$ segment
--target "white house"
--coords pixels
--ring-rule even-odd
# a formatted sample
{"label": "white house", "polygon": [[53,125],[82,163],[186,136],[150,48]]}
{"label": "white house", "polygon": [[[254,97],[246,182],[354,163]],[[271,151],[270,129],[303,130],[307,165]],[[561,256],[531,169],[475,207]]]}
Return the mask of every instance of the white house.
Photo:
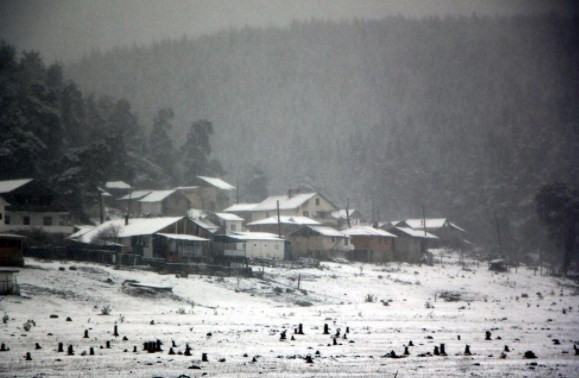
{"label": "white house", "polygon": [[227,234],[234,232],[238,232],[243,231],[243,225],[244,219],[232,213],[227,213],[224,212],[220,213],[210,213],[207,217],[211,222],[220,226],[219,232]]}
{"label": "white house", "polygon": [[233,232],[226,235],[220,235],[215,237],[215,242],[214,251],[218,254],[222,254],[229,257],[243,257],[251,259],[270,259],[281,260],[290,258],[289,253],[286,247],[286,240],[278,237],[274,234],[258,232]]}
{"label": "white house", "polygon": [[255,221],[247,224],[247,228],[254,232],[267,232],[277,234],[281,231],[281,236],[286,236],[296,231],[304,226],[322,226],[319,222],[310,218],[302,216],[284,216],[279,217],[275,216]]}

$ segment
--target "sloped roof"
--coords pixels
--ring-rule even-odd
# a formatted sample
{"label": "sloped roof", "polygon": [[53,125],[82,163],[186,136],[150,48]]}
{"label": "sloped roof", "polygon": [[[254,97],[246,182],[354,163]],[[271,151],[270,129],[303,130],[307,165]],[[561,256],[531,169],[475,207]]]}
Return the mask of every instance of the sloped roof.
{"label": "sloped roof", "polygon": [[[336,219],[347,219],[347,214],[346,209],[341,209],[331,213],[331,216]],[[356,211],[356,209],[348,209],[349,216],[352,217],[353,215]]]}
{"label": "sloped roof", "polygon": [[403,233],[410,236],[419,238],[434,239],[438,239],[438,237],[434,235],[427,232],[421,230],[417,230],[407,227],[397,227],[393,230],[398,230]]}
{"label": "sloped roof", "polygon": [[330,227],[312,226],[307,226],[311,229],[319,234],[323,236],[332,237],[347,238],[350,237],[341,232],[335,229]]}
{"label": "sloped roof", "polygon": [[11,192],[16,189],[27,184],[34,180],[31,178],[25,178],[27,179],[22,179],[10,180],[0,181],[0,194],[8,193]]}
{"label": "sloped roof", "polygon": [[263,240],[282,241],[285,239],[280,238],[276,235],[271,233],[259,232],[232,232],[225,235],[228,237],[239,240]]}
{"label": "sloped roof", "polygon": [[397,236],[386,231],[369,226],[365,225],[361,225],[359,226],[355,226],[348,229],[342,230],[341,232],[349,236],[368,236],[389,237],[397,237]]}
{"label": "sloped roof", "polygon": [[179,221],[182,217],[160,217],[156,218],[133,218],[129,219],[129,224],[125,225],[125,219],[117,219],[108,221],[100,225],[95,227],[89,231],[84,233],[74,240],[89,243],[101,232],[110,228],[113,228],[117,230],[116,237],[121,238],[144,235],[151,235]]}
{"label": "sloped roof", "polygon": [[172,189],[174,190],[161,190],[153,191],[148,194],[139,200],[139,202],[160,202],[175,192],[176,190]]}
{"label": "sloped roof", "polygon": [[131,189],[132,187],[128,184],[123,181],[110,181],[105,183],[105,188],[110,189]]}
{"label": "sloped roof", "polygon": [[254,210],[254,208],[259,204],[253,203],[239,203],[231,206],[222,211],[227,212],[249,212]]}
{"label": "sloped roof", "polygon": [[235,214],[222,212],[223,213],[213,213],[219,218],[228,221],[244,221],[244,219],[236,215]]}
{"label": "sloped roof", "polygon": [[176,240],[197,241],[209,241],[209,239],[203,238],[197,236],[185,234],[175,234],[161,233],[156,234],[167,238]]}
{"label": "sloped roof", "polygon": [[[442,228],[447,222],[447,218],[426,218],[426,228],[429,229]],[[423,229],[425,224],[424,219],[418,218],[420,219],[408,219],[404,222],[410,227],[414,229]]]}
{"label": "sloped roof", "polygon": [[205,218],[189,218],[192,222],[196,224],[200,227],[204,229],[213,234],[219,230],[219,227],[209,220]]}
{"label": "sloped roof", "polygon": [[270,196],[260,203],[256,204],[252,211],[269,211],[277,209],[277,201],[279,201],[279,206],[280,210],[287,210],[296,209],[307,201],[314,197],[318,193],[312,192],[314,193],[301,193],[295,194],[290,197],[288,195]]}
{"label": "sloped roof", "polygon": [[142,198],[154,191],[152,190],[135,190],[118,199],[119,200],[129,200],[129,199],[133,200],[137,200]]}
{"label": "sloped roof", "polygon": [[231,190],[236,189],[235,187],[230,184],[219,178],[210,177],[202,176],[197,176],[198,178],[215,187],[219,189],[226,190]]}
{"label": "sloped roof", "polygon": [[[304,225],[319,225],[320,223],[310,218],[302,216],[280,216],[279,220],[281,224]],[[260,220],[255,221],[246,225],[249,226],[263,225],[278,224],[278,216],[273,216],[268,218]]]}

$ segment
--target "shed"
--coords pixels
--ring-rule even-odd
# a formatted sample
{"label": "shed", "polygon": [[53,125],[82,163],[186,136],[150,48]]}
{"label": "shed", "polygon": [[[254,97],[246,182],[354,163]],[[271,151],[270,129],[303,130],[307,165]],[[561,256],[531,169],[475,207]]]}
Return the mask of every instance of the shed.
{"label": "shed", "polygon": [[342,231],[346,235],[351,236],[354,249],[348,253],[348,258],[355,261],[382,262],[392,261],[394,258],[394,240],[398,236],[383,230],[370,226],[358,225]]}
{"label": "shed", "polygon": [[19,294],[19,290],[17,282],[17,276],[18,270],[8,269],[0,269],[0,295]]}
{"label": "shed", "polygon": [[0,233],[0,266],[24,266],[23,251],[23,246],[25,237],[20,235],[4,233]]}
{"label": "shed", "polygon": [[292,250],[294,258],[305,257],[311,257],[322,260],[338,257],[345,257],[345,252],[352,249],[350,241],[350,237],[341,232],[330,227],[314,226],[305,226],[287,236],[292,242]]}

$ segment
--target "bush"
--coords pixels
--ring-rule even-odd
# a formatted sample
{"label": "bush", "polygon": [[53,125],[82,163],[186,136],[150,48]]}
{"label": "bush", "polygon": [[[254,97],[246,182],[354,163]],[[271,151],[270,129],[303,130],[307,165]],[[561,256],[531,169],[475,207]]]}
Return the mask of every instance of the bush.
{"label": "bush", "polygon": [[110,315],[112,309],[110,305],[106,305],[101,308],[101,315]]}
{"label": "bush", "polygon": [[364,301],[368,303],[372,303],[376,301],[376,297],[372,294],[367,294],[365,297]]}
{"label": "bush", "polygon": [[9,319],[9,315],[5,312],[2,318],[3,324],[7,324],[7,323]]}
{"label": "bush", "polygon": [[177,314],[184,315],[186,314],[186,310],[184,308],[180,308],[177,310]]}
{"label": "bush", "polygon": [[31,326],[36,326],[34,320],[27,320],[23,325],[23,329],[28,332],[33,327]]}

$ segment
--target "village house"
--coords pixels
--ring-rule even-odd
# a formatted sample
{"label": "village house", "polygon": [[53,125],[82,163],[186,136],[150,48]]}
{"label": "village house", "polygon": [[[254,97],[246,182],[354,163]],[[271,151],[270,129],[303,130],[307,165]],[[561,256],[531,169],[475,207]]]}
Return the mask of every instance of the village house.
{"label": "village house", "polygon": [[0,233],[0,266],[23,266],[24,264],[23,252],[24,246],[24,236],[14,234]]}
{"label": "village house", "polygon": [[214,252],[216,256],[223,256],[231,258],[258,259],[263,259],[286,260],[291,258],[290,244],[284,239],[274,234],[257,232],[232,232],[225,235],[216,235],[214,241]]}
{"label": "village house", "polygon": [[338,257],[345,257],[345,253],[353,248],[350,241],[350,237],[339,231],[331,227],[317,226],[305,226],[287,236],[292,244],[292,253],[294,258],[306,257],[310,257],[322,260]]}
{"label": "village house", "polygon": [[284,237],[298,230],[304,226],[320,226],[320,223],[310,218],[302,216],[284,216],[286,215],[278,217],[274,216],[249,223],[246,225],[248,229],[254,232],[267,232],[276,234],[280,234]]}
{"label": "village house", "polygon": [[83,243],[102,245],[114,244],[122,246],[123,252],[133,253],[141,256],[146,259],[161,259],[167,261],[188,261],[201,258],[208,258],[210,253],[209,240],[195,234],[195,225],[187,217],[160,217],[156,218],[138,218],[110,220],[87,231],[71,235],[71,240]]}
{"label": "village house", "polygon": [[203,176],[197,176],[194,180],[194,186],[182,187],[176,188],[180,191],[188,198],[193,208],[201,209],[212,212],[220,212],[224,209],[230,206],[231,194],[236,188],[236,187],[219,178]]}
{"label": "village house", "polygon": [[425,231],[416,230],[408,227],[399,227],[385,226],[388,227],[388,232],[397,236],[394,243],[394,260],[412,263],[419,263],[426,259],[427,255],[427,250],[431,241],[438,239],[436,236]]}
{"label": "village house", "polygon": [[359,210],[353,209],[341,209],[331,213],[331,216],[336,220],[336,224],[338,229],[343,229],[351,227],[358,225],[361,225],[364,220]]}
{"label": "village house", "polygon": [[438,239],[431,242],[430,247],[459,247],[465,244],[464,238],[465,230],[445,218],[430,218],[422,219],[416,218],[418,219],[408,219],[403,222],[406,226],[416,230],[425,230],[429,233],[438,237]]}
{"label": "village house", "polygon": [[191,207],[190,202],[184,194],[177,190],[172,189],[170,190],[140,190],[134,191],[118,199],[119,207],[127,214],[135,214],[141,216],[181,216],[185,215],[187,210]]}
{"label": "village house", "polygon": [[34,229],[40,229],[45,232],[58,234],[71,234],[73,230],[71,218],[71,213],[58,201],[54,192],[38,181],[30,178],[25,179],[0,181],[0,223],[0,232],[28,232]]}
{"label": "village house", "polygon": [[383,230],[367,225],[359,225],[340,231],[351,238],[354,249],[348,252],[347,256],[351,260],[377,263],[381,263],[394,260],[394,246],[396,235]]}
{"label": "village house", "polygon": [[298,193],[290,190],[287,195],[270,196],[260,203],[254,204],[240,204],[232,206],[224,210],[226,212],[231,212],[243,217],[246,221],[250,223],[277,215],[279,203],[279,214],[285,216],[301,216],[310,218],[324,225],[337,225],[337,220],[331,216],[332,212],[339,210],[336,206],[319,193]]}
{"label": "village house", "polygon": [[243,231],[243,225],[244,219],[232,213],[227,213],[224,212],[220,213],[209,213],[206,218],[213,223],[219,226],[218,233],[223,234],[228,234],[234,232],[239,232]]}
{"label": "village house", "polygon": [[114,198],[119,198],[126,195],[134,189],[131,186],[123,181],[109,181],[105,183],[105,184],[103,189],[108,193]]}

